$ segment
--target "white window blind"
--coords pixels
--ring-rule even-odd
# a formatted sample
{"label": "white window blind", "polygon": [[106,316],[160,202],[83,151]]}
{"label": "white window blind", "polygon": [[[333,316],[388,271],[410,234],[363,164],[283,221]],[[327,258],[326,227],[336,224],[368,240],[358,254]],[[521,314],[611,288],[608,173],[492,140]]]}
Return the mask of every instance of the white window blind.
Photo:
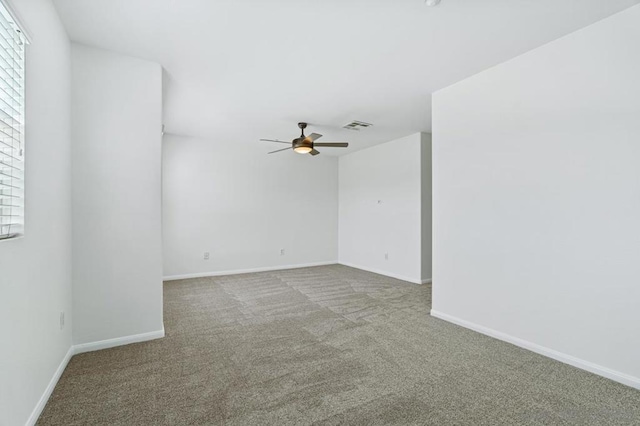
{"label": "white window blind", "polygon": [[21,236],[24,232],[24,112],[25,50],[26,40],[18,26],[5,6],[0,1],[0,240]]}

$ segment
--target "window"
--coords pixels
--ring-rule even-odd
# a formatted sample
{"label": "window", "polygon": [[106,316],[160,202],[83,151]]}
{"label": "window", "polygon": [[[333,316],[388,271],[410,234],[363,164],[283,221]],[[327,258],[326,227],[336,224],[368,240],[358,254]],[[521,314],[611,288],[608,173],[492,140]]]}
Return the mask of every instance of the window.
{"label": "window", "polygon": [[24,111],[25,51],[26,39],[6,7],[0,1],[0,240],[21,236],[24,232]]}

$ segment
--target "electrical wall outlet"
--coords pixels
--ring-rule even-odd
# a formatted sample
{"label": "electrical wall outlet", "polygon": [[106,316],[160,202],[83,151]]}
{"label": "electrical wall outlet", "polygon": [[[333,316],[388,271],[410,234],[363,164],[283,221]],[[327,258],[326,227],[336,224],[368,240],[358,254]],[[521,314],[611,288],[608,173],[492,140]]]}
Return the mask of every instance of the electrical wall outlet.
{"label": "electrical wall outlet", "polygon": [[209,260],[210,258],[210,253],[208,252],[204,252],[203,257],[204,260]]}
{"label": "electrical wall outlet", "polygon": [[285,249],[283,248],[281,249],[280,250],[280,255],[283,256],[285,255]]}
{"label": "electrical wall outlet", "polygon": [[61,311],[59,317],[59,323],[61,331],[63,328],[64,330],[65,322],[65,312],[63,311]]}
{"label": "electrical wall outlet", "polygon": [[385,260],[389,260],[389,254],[387,253],[384,254]]}

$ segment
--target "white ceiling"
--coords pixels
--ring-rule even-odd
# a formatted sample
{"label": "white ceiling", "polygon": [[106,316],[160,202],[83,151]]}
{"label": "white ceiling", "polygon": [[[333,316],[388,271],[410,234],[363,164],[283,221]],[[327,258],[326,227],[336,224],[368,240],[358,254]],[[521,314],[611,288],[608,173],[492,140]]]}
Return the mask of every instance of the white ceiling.
{"label": "white ceiling", "polygon": [[[367,147],[415,132],[431,130],[430,93],[638,3],[640,0],[443,0],[440,6],[430,8],[419,0],[90,0],[53,0],[72,40],[158,62],[165,69],[164,120],[168,132],[212,139],[212,143],[258,144],[257,138],[292,139],[298,135],[296,123],[303,120],[312,123],[308,132],[324,133],[323,142],[345,140],[352,143],[349,149],[324,148],[322,154],[336,155]],[[353,119],[374,123],[374,128],[359,132],[342,130],[341,126]],[[264,151],[281,145],[262,143]]]}

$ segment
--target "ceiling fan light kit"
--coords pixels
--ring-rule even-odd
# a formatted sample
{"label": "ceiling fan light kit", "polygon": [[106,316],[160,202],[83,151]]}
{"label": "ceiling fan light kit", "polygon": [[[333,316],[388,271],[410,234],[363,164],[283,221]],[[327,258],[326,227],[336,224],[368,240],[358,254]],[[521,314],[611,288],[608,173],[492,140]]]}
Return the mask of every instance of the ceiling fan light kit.
{"label": "ceiling fan light kit", "polygon": [[294,148],[294,150],[295,152],[301,154],[307,154],[311,152],[314,149],[308,146],[298,146]]}
{"label": "ceiling fan light kit", "polygon": [[[313,156],[320,154],[320,152],[315,149],[316,146],[329,147],[334,147],[343,148],[348,147],[348,143],[344,142],[315,143],[316,140],[322,137],[322,134],[313,133],[305,137],[304,131],[307,127],[307,123],[301,122],[297,125],[301,129],[301,133],[300,137],[296,138],[291,141],[291,148],[285,148],[267,153],[270,154],[285,151],[292,148],[294,152],[301,154],[309,154]],[[260,139],[260,141],[289,144],[289,142],[271,139]]]}

